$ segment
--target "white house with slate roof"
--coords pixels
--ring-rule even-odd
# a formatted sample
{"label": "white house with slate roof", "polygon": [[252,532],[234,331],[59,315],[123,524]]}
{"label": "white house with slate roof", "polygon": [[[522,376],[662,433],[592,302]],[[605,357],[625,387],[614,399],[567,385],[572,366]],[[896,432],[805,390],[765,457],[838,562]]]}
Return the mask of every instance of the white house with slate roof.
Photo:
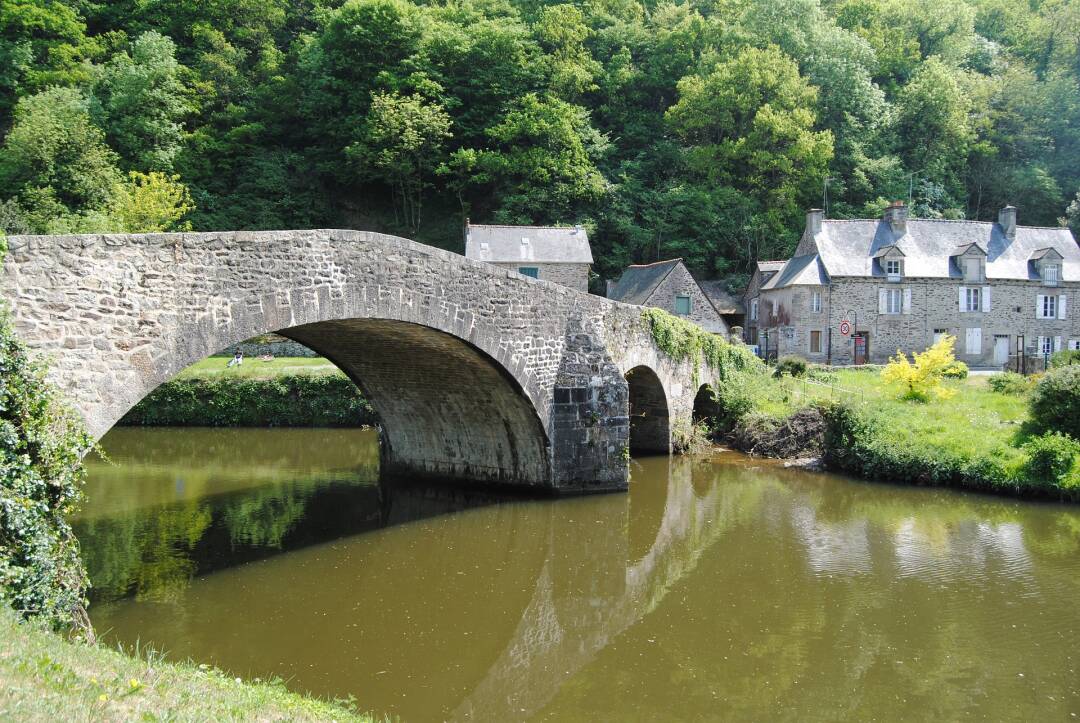
{"label": "white house with slate roof", "polygon": [[[956,356],[971,365],[1002,367],[1022,349],[1027,356],[1040,356],[1065,348],[1080,348],[1080,248],[1068,229],[1018,226],[1015,207],[1002,208],[997,222],[910,219],[907,208],[897,201],[877,220],[826,220],[819,209],[808,212],[805,231],[793,257],[761,286],[758,298],[758,343],[780,354],[797,354],[813,361],[849,364],[853,361],[883,363],[899,349],[908,352],[923,350],[943,334],[956,336]],[[842,320],[850,323],[855,339],[839,334]]]}
{"label": "white house with slate roof", "polygon": [[584,293],[588,292],[589,273],[593,259],[586,231],[581,227],[547,227],[492,225],[474,225],[465,220],[466,258],[482,261],[532,277],[564,285]]}

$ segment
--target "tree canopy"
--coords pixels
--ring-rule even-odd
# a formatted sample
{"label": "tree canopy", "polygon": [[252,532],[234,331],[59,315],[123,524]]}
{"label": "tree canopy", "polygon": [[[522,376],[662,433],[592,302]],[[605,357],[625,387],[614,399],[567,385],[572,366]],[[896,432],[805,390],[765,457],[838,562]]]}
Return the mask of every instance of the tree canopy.
{"label": "tree canopy", "polygon": [[615,276],[624,264],[680,256],[702,276],[745,274],[757,257],[790,254],[807,208],[825,203],[830,217],[873,217],[892,199],[909,199],[917,216],[989,220],[1011,202],[1027,225],[1080,224],[1080,3],[1070,0],[597,0],[573,4],[526,0],[234,0],[88,3],[81,0],[0,0],[0,232],[351,227],[391,232],[460,252],[462,220],[588,226],[600,275]]}

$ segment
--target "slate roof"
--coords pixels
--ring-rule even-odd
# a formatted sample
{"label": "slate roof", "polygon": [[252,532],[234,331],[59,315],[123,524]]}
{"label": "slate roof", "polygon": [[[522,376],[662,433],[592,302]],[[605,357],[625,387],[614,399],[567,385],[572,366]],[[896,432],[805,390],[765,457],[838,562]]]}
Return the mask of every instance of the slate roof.
{"label": "slate roof", "polygon": [[798,285],[812,285],[817,286],[829,284],[829,276],[818,253],[793,257],[788,261],[781,272],[771,277],[761,288],[766,290]]}
{"label": "slate roof", "polygon": [[986,277],[990,279],[1034,280],[1039,278],[1030,262],[1036,253],[1044,249],[1053,248],[1064,257],[1062,279],[1066,281],[1080,281],[1080,247],[1067,229],[1016,226],[1015,239],[1007,239],[1001,225],[991,222],[907,219],[905,235],[897,235],[888,223],[878,219],[864,220],[825,220],[814,240],[824,269],[829,276],[852,276],[875,277],[885,275],[873,262],[874,255],[884,246],[895,244],[905,255],[904,276],[909,277],[938,278],[962,278],[962,272],[951,260],[957,249],[976,243],[987,253]]}
{"label": "slate roof", "polygon": [[787,260],[769,260],[765,261],[757,261],[757,270],[762,273],[771,272],[779,272],[787,262]]}
{"label": "slate roof", "polygon": [[727,281],[722,279],[698,282],[700,287],[719,314],[745,314],[745,307],[741,301],[727,290]]}
{"label": "slate roof", "polygon": [[630,304],[643,305],[669,273],[682,263],[682,259],[674,259],[645,265],[632,265],[626,268],[619,280],[611,288],[608,295],[610,299]]}
{"label": "slate roof", "polygon": [[469,224],[466,228],[466,258],[497,263],[576,263],[591,264],[593,260],[586,230],[579,227],[554,227],[483,225]]}

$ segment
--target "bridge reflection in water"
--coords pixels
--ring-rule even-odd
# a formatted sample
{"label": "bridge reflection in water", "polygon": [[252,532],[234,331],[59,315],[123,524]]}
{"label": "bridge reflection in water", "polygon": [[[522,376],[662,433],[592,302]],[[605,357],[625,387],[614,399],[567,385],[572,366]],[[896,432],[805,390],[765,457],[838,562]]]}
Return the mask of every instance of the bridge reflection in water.
{"label": "bridge reflection in water", "polygon": [[250,677],[281,676],[292,688],[328,696],[354,695],[361,707],[411,720],[472,720],[763,717],[924,717],[1065,715],[1080,708],[1074,655],[1080,636],[1072,622],[1080,589],[1080,512],[1070,508],[855,483],[765,465],[734,455],[715,461],[655,457],[633,460],[631,494],[542,501],[498,498],[448,488],[378,485],[374,434],[320,430],[117,430],[103,441],[116,465],[92,464],[88,507],[76,521],[97,589],[91,613],[99,630],[122,642],[140,641]]}

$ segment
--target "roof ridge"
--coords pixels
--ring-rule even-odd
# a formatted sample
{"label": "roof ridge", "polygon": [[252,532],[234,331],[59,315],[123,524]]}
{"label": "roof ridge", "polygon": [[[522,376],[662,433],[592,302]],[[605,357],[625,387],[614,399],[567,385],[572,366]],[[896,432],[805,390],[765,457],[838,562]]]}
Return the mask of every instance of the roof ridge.
{"label": "roof ridge", "polygon": [[467,228],[499,228],[536,229],[559,230],[585,230],[583,226],[579,225],[561,226],[522,225],[502,224],[478,224],[470,223]]}
{"label": "roof ridge", "polygon": [[679,262],[683,261],[682,257],[678,257],[678,258],[660,261],[653,262],[646,264],[631,264],[626,268],[645,268],[658,265]]}
{"label": "roof ridge", "polygon": [[[968,224],[991,225],[998,224],[995,220],[928,218],[909,217],[907,221],[959,224]],[[839,223],[856,222],[872,222],[877,223],[884,222],[883,218],[873,218],[843,219],[831,218],[823,219],[824,222],[835,222]],[[1018,224],[1017,229],[1051,230],[1060,231],[1068,231],[1068,227],[1056,226],[1041,226]]]}

